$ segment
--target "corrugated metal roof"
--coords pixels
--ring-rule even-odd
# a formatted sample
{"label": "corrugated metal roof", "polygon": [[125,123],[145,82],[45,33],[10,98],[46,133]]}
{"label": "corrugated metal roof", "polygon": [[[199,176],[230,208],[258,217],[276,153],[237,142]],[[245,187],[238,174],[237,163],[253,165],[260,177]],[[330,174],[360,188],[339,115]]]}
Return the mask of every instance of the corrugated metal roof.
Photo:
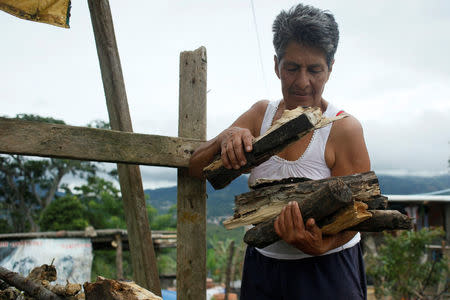
{"label": "corrugated metal roof", "polygon": [[449,202],[450,204],[450,195],[386,195],[384,196],[388,197],[388,201],[393,202]]}

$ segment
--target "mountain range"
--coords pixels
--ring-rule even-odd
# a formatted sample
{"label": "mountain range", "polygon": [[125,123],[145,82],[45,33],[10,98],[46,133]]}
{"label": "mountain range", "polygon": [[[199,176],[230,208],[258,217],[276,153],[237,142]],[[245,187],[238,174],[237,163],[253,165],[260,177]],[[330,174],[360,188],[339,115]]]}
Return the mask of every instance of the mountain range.
{"label": "mountain range", "polygon": [[[380,185],[381,193],[385,195],[404,194],[402,195],[427,193],[446,189],[450,189],[450,174],[430,177],[377,175]],[[250,191],[247,184],[247,175],[242,175],[236,179],[229,185],[223,189],[219,190],[214,190],[211,185],[207,182],[207,215],[209,220],[223,216],[230,216],[233,214],[234,196]],[[165,188],[151,189],[144,190],[150,196],[148,202],[160,212],[158,213],[165,213],[168,208],[176,204],[177,200],[177,186]],[[448,191],[444,194],[450,195]]]}

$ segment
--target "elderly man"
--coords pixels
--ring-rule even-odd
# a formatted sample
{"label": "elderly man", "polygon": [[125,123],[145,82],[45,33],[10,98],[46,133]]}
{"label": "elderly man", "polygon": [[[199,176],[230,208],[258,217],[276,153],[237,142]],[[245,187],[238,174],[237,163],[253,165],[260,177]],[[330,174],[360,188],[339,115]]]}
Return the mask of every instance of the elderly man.
{"label": "elderly man", "polygon": [[[274,121],[279,119],[284,110],[304,106],[319,107],[325,116],[335,116],[342,112],[322,97],[325,86],[330,77],[339,38],[338,26],[331,13],[300,4],[287,11],[282,11],[276,18],[273,25],[275,53],[274,62],[275,72],[281,83],[282,99],[274,101],[259,101],[243,114],[228,128],[213,139],[205,143],[195,151],[190,162],[191,175],[201,177],[203,167],[210,163],[216,154],[220,153],[224,167],[238,169],[246,163],[244,152],[252,151],[252,141],[254,137],[264,134]],[[298,204],[294,202],[285,207],[275,222],[275,230],[282,240],[262,249],[248,247],[245,259],[241,292],[241,299],[366,299],[365,273],[360,245],[360,234],[355,232],[344,232],[333,235],[323,235],[313,219],[303,220]],[[370,171],[370,162],[361,125],[352,115],[312,132],[252,170],[249,179],[249,185],[259,178],[279,179],[290,177],[304,177],[319,179]]]}

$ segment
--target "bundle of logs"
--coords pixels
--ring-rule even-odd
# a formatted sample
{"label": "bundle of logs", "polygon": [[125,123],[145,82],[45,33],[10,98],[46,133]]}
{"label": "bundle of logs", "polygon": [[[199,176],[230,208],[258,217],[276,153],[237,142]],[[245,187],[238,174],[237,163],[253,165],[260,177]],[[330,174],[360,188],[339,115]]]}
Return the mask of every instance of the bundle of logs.
{"label": "bundle of logs", "polygon": [[[412,225],[411,218],[394,210],[386,210],[387,204],[387,198],[381,195],[378,180],[374,172],[368,172],[349,176],[335,177],[319,180],[312,180],[305,178],[288,178],[280,180],[259,180],[251,187],[253,191],[235,196],[235,204],[234,215],[223,223],[227,229],[248,225],[256,225],[245,233],[244,240],[247,244],[261,248],[269,245],[280,239],[274,229],[274,221],[284,207],[291,201],[296,201],[299,205],[304,222],[313,217],[322,230],[322,234],[333,234],[346,230],[356,231],[377,232],[385,230],[410,229]],[[257,166],[302,137],[311,131],[327,125],[346,116],[330,118],[324,117],[318,108],[299,108],[289,111],[285,111],[282,117],[263,135],[254,140],[252,152],[246,153],[247,164],[238,170],[225,168],[219,156],[203,170],[206,177],[214,188],[219,189],[228,185],[233,179]]]}
{"label": "bundle of logs", "polygon": [[43,264],[42,266],[34,268],[26,278],[5,268],[0,267],[0,299],[5,300],[70,300],[91,299],[95,300],[100,299],[125,300],[162,300],[162,298],[139,286],[133,282],[118,281],[104,278],[99,276],[96,282],[92,283],[87,282],[83,284],[84,291],[83,293],[81,284],[67,282],[66,285],[50,284],[57,279],[57,274],[55,266]]}

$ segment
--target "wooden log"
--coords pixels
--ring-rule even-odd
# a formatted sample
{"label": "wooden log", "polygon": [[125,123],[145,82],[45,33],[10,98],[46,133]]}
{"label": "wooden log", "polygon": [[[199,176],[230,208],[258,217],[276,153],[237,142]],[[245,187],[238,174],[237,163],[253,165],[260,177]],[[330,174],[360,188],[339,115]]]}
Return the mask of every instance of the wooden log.
{"label": "wooden log", "polygon": [[[335,177],[318,180],[312,180],[304,178],[290,178],[279,180],[257,180],[255,184],[249,188],[254,189],[255,195],[250,194],[251,192],[242,194],[235,199],[236,207],[241,207],[245,203],[250,202],[260,202],[267,195],[281,191],[289,191],[295,188],[300,193],[309,193],[317,188],[324,183]],[[360,201],[366,203],[369,207],[369,209],[385,209],[387,206],[387,197],[382,196],[381,193],[377,176],[372,170],[368,172],[336,177],[339,178],[351,189],[354,201]],[[293,185],[289,184],[284,184],[285,181],[293,181]],[[259,188],[263,184],[267,188]]]}
{"label": "wooden log", "polygon": [[228,300],[228,296],[230,292],[231,274],[232,273],[233,259],[235,247],[234,246],[234,240],[232,240],[229,245],[228,252],[228,257],[226,266],[225,283],[225,299],[223,300]]}
{"label": "wooden log", "polygon": [[409,230],[413,228],[412,219],[396,210],[368,210],[372,215],[372,217],[354,226],[346,229],[352,231],[377,232],[388,230]]}
{"label": "wooden log", "polygon": [[[206,180],[190,177],[187,168],[178,168],[177,199],[177,298],[185,300],[201,300],[206,298]],[[181,52],[180,58],[179,115],[179,136],[187,138],[206,139],[206,72],[207,65],[206,50],[203,46],[194,51]]]}
{"label": "wooden log", "polygon": [[[367,204],[369,209],[385,208],[387,204],[387,198],[381,195],[377,177],[373,171],[359,174],[347,176],[334,177],[321,180],[311,180],[285,184],[273,184],[239,195],[235,196],[235,201],[234,216],[224,221],[224,226],[229,229],[239,226],[254,224],[278,215],[281,210],[282,206],[292,200],[306,198],[314,198],[313,194],[323,186],[326,186],[329,182],[333,182],[337,178],[342,181],[350,188],[353,200],[363,202]],[[256,215],[260,213],[265,214],[265,217],[260,218]]]}
{"label": "wooden log", "polygon": [[[122,238],[120,234],[116,234],[115,238],[116,248],[116,279],[120,280],[124,278],[123,273],[123,247]],[[152,237],[153,239],[155,238],[153,237]]]}
{"label": "wooden log", "polygon": [[233,180],[243,173],[247,172],[254,167],[262,163],[275,154],[279,152],[292,143],[298,140],[312,130],[320,128],[334,121],[346,117],[343,115],[332,118],[327,118],[323,116],[319,108],[305,108],[300,107],[293,110],[286,110],[280,119],[276,121],[272,127],[263,135],[257,138],[253,142],[253,151],[245,153],[247,164],[238,169],[228,169],[223,166],[221,158],[217,157],[214,161],[203,170],[206,177],[211,184],[216,189],[220,189],[225,187]]}
{"label": "wooden log", "polygon": [[[145,198],[139,166],[118,164],[118,171],[126,219],[134,278],[137,283],[152,291],[157,295],[161,295],[161,291],[156,260],[146,208]],[[109,2],[108,0],[88,0],[89,7],[100,66],[111,128],[120,131],[129,132],[133,131],[119,56]]]}
{"label": "wooden log", "polygon": [[288,191],[282,189],[265,196],[269,196],[262,201],[259,197],[257,201],[245,202],[245,208],[242,201],[236,200],[236,207],[234,216],[228,219],[223,222],[225,228],[230,229],[252,224],[257,224],[269,219],[276,218],[289,201],[294,201],[298,202],[303,215],[308,216],[314,213],[314,218],[322,218],[333,213],[338,209],[351,203],[352,199],[352,194],[350,190],[341,179],[335,177],[320,185],[314,190],[309,189],[307,193],[302,190],[293,189]]}
{"label": "wooden log", "polygon": [[96,300],[100,299],[117,300],[162,300],[162,298],[132,282],[119,281],[115,280],[107,279],[99,276],[95,283],[86,282],[83,286],[85,293],[86,300]]}
{"label": "wooden log", "polygon": [[[331,180],[319,190],[318,190],[309,198],[305,198],[297,201],[305,223],[309,218],[313,218],[316,220],[320,220],[330,215],[339,209],[352,203],[352,196],[351,191],[343,182],[343,181],[335,177],[333,180]],[[275,217],[259,224],[246,232],[243,240],[249,245],[261,248],[265,247],[279,240],[281,238],[275,233],[274,224]]]}
{"label": "wooden log", "polygon": [[[322,234],[335,234],[342,231],[353,231],[376,232],[387,230],[407,230],[412,229],[412,225],[411,218],[394,210],[371,210],[365,211],[365,205],[360,202],[354,209],[350,209],[348,206],[332,218],[318,221],[318,225],[322,223],[336,222],[322,227]],[[249,245],[254,247],[263,248],[279,240],[280,240],[273,227],[273,219],[260,224],[247,231],[244,237],[244,241]],[[353,222],[359,222],[355,225],[352,225]]]}
{"label": "wooden log", "polygon": [[187,167],[192,153],[203,141],[195,139],[133,133],[110,130],[26,121],[14,119],[0,118],[0,153],[38,156],[92,161],[136,164],[156,166],[181,167]]}
{"label": "wooden log", "polygon": [[26,278],[15,272],[13,272],[5,268],[0,267],[0,279],[1,279],[10,285],[16,287],[16,288],[25,292],[29,295],[39,300],[61,300],[62,298],[47,289],[41,285],[33,281]]}
{"label": "wooden log", "polygon": [[[356,201],[351,205],[347,206],[341,209],[332,216],[325,222],[322,220],[317,224],[322,228],[322,233],[330,235],[335,234],[348,228],[356,225],[372,217],[371,213],[367,211],[367,204],[362,202]],[[321,225],[320,223],[323,223],[327,225]]]}

